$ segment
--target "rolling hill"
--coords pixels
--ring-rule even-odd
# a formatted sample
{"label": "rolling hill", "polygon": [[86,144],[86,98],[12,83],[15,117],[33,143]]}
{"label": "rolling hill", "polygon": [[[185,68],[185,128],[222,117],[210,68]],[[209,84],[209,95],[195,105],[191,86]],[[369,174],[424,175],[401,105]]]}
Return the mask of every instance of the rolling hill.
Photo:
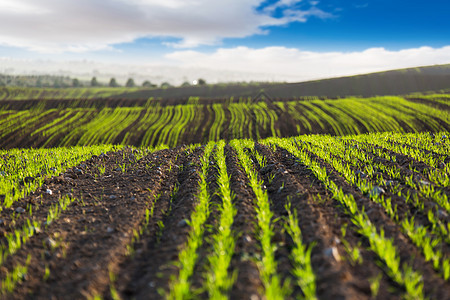
{"label": "rolling hill", "polygon": [[274,98],[293,98],[309,96],[327,97],[328,98],[348,96],[360,96],[367,97],[379,95],[396,95],[419,92],[450,90],[450,64],[440,65],[396,70],[359,75],[296,83],[283,83],[243,84],[222,84],[184,87],[164,89],[141,90],[120,94],[114,97],[121,98],[134,98],[147,99],[151,97],[158,98],[183,98],[194,96],[205,98],[253,97],[262,90]]}

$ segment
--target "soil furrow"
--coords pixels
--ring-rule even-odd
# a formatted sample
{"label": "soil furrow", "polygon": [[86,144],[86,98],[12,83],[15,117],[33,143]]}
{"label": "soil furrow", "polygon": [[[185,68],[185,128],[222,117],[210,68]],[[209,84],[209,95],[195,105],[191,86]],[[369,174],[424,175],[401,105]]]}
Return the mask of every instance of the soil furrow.
{"label": "soil furrow", "polygon": [[234,201],[237,212],[232,228],[232,230],[239,234],[236,244],[235,255],[231,260],[230,269],[238,271],[237,279],[230,293],[230,299],[259,299],[259,295],[264,290],[260,279],[258,269],[254,261],[254,257],[261,252],[257,241],[257,237],[255,231],[256,225],[255,196],[252,190],[249,186],[249,181],[241,167],[235,151],[228,144],[225,148],[227,171],[230,177],[231,190],[236,195]]}
{"label": "soil furrow", "polygon": [[408,97],[404,97],[404,99],[409,101],[412,102],[418,103],[425,104],[432,107],[436,107],[442,110],[450,110],[450,105],[438,102],[433,101],[433,100],[422,98]]}
{"label": "soil furrow", "polygon": [[[207,180],[210,199],[209,209],[211,214],[205,224],[206,229],[203,236],[203,244],[198,250],[198,259],[191,279],[192,287],[195,290],[202,288],[204,281],[204,276],[208,266],[208,255],[210,255],[213,250],[211,238],[214,233],[215,228],[217,228],[220,217],[220,212],[219,210],[222,205],[222,199],[217,193],[220,191],[216,180],[218,176],[218,167],[215,161],[214,154],[215,152],[213,151],[210,158],[210,163],[207,175]],[[202,293],[200,297],[207,299],[207,293]]]}
{"label": "soil furrow", "polygon": [[412,267],[415,270],[421,273],[424,284],[424,289],[426,296],[435,299],[450,299],[450,283],[439,277],[430,264],[426,262],[421,252],[402,232],[401,227],[393,222],[387,215],[381,205],[372,201],[357,189],[348,184],[346,180],[339,175],[334,169],[315,154],[309,152],[310,156],[321,164],[326,169],[330,179],[336,183],[342,189],[344,193],[352,194],[360,210],[364,208],[364,210],[371,221],[376,227],[384,230],[385,237],[393,240],[401,259],[402,263]]}
{"label": "soil furrow", "polygon": [[[43,224],[46,220],[48,214],[51,208],[58,203],[60,197],[68,194],[77,187],[80,174],[82,174],[85,180],[94,180],[94,176],[98,176],[98,167],[106,164],[109,160],[109,156],[120,155],[110,152],[99,157],[93,157],[86,161],[81,163],[77,166],[69,169],[64,173],[54,177],[45,179],[44,184],[31,192],[29,196],[15,201],[10,208],[2,210],[0,214],[2,221],[0,225],[1,244],[5,244],[6,240],[5,235],[14,232],[14,230],[20,229],[26,224],[28,219],[31,221],[37,221]],[[38,174],[30,179],[34,181],[38,177],[46,175],[44,174]],[[32,216],[28,215],[30,207],[32,211]],[[24,191],[16,191],[16,193],[21,193]],[[65,189],[70,192],[64,193]]]}
{"label": "soil furrow", "polygon": [[430,154],[436,159],[445,158],[446,156],[445,154],[439,153],[423,148],[418,147],[408,143],[392,140],[386,140],[389,142],[394,145],[400,146],[400,147],[404,148],[408,148],[414,150],[419,150],[421,153]]}
{"label": "soil furrow", "polygon": [[179,251],[186,241],[190,228],[184,220],[188,220],[195,206],[198,189],[200,166],[200,159],[203,149],[199,147],[187,155],[180,158],[176,164],[181,166],[179,171],[172,177],[166,179],[166,188],[161,191],[161,195],[157,202],[165,206],[156,217],[159,221],[157,230],[155,234],[144,234],[135,246],[135,255],[123,263],[119,270],[115,287],[123,299],[157,299],[162,298],[162,294],[168,290],[170,278],[177,275],[179,270],[175,263],[178,259]]}
{"label": "soil furrow", "polygon": [[[148,173],[146,160],[141,160],[126,171],[119,168],[129,161],[129,157],[133,155],[129,149],[125,159],[122,151],[110,154],[106,160],[106,172],[95,180],[93,178],[94,173],[87,172],[72,179],[70,185],[62,182],[60,178],[51,178],[46,186],[62,194],[70,193],[77,198],[76,202],[45,230],[31,239],[14,257],[14,263],[26,260],[27,255],[31,255],[31,261],[26,279],[8,298],[19,299],[27,298],[38,299],[86,298],[98,294],[109,282],[109,270],[119,263],[125,252],[125,246],[130,240],[133,231],[142,220],[151,195],[146,188],[149,183],[157,183],[164,174]],[[170,160],[177,152],[166,151],[154,155],[161,158],[153,164],[169,164]],[[100,158],[93,158],[94,161]]]}
{"label": "soil furrow", "polygon": [[[341,241],[342,237],[341,226],[347,226],[352,227],[350,218],[341,207],[336,206],[326,188],[316,179],[314,175],[307,167],[296,162],[286,150],[279,150],[274,153],[268,148],[259,144],[256,149],[267,158],[267,166],[259,170],[266,184],[269,195],[276,217],[286,215],[285,205],[289,199],[292,205],[292,209],[296,209],[299,215],[299,225],[302,231],[304,244],[316,243],[312,252],[312,265],[317,279],[317,296],[321,299],[368,299],[371,295],[370,285],[367,279],[376,277],[380,272],[378,268],[373,262],[373,255],[367,251],[361,251],[363,265],[351,262],[346,253],[346,249]],[[358,248],[359,237],[351,230],[347,230],[345,239],[351,247]],[[285,247],[279,247],[284,256],[289,256],[291,239],[286,233],[281,238],[287,242]],[[278,266],[284,274],[289,273],[291,267],[289,263],[285,263]],[[389,284],[384,276],[380,283],[383,291],[387,291]],[[393,294],[378,294],[379,297],[395,297]],[[295,293],[301,293],[297,286]],[[337,249],[336,255],[331,254]],[[280,228],[276,232],[282,232]]]}
{"label": "soil furrow", "polygon": [[[412,201],[406,203],[406,197],[397,195],[400,190],[402,195],[412,195],[417,194],[417,191],[406,184],[404,180],[400,183],[398,182],[396,178],[391,178],[388,174],[380,172],[375,172],[370,178],[365,175],[361,176],[361,179],[369,183],[369,182],[374,186],[383,185],[373,178],[381,178],[386,182],[390,181],[393,184],[385,186],[386,190],[383,189],[382,195],[386,198],[391,199],[392,207],[396,209],[396,215],[400,222],[406,217],[414,217],[415,223],[429,228],[433,225],[427,217],[428,211],[432,211],[434,215],[444,224],[447,224],[450,219],[448,215],[444,214],[444,209],[441,207],[430,198],[420,197],[420,202],[422,208],[417,207]],[[349,168],[356,174],[363,171],[359,168],[351,165],[351,162],[345,160],[333,154],[333,157],[344,164],[348,164]],[[384,161],[385,166],[390,162],[380,157],[375,156],[367,152],[368,156],[375,161]],[[397,190],[397,186],[393,192],[391,188],[394,188],[394,183],[399,183]],[[448,246],[443,245],[443,249],[447,249],[444,253],[448,253]],[[439,232],[436,233],[446,239],[446,234],[440,234]],[[435,208],[439,208],[439,213],[434,213]],[[411,174],[415,174],[411,170],[407,169]],[[436,190],[440,190],[440,188],[436,188]],[[389,163],[393,164],[395,163],[391,162]]]}
{"label": "soil furrow", "polygon": [[[415,169],[420,172],[422,172],[426,169],[434,169],[434,167],[430,166],[424,162],[415,159],[409,156],[384,147],[380,146],[377,144],[370,144],[373,146],[380,149],[385,152],[395,157],[396,159],[396,163],[401,166],[404,167],[408,166],[411,168]],[[444,155],[440,154],[435,154],[437,155],[433,155],[434,158],[439,159],[443,159]],[[399,145],[405,145],[403,144],[393,143]]]}
{"label": "soil furrow", "polygon": [[406,155],[399,153],[393,151],[376,145],[372,145],[376,148],[380,149],[384,152],[390,155],[395,157],[396,161],[395,162],[389,161],[382,157],[376,156],[371,152],[367,150],[359,149],[358,145],[363,143],[353,140],[349,140],[361,151],[363,151],[371,157],[373,157],[375,162],[380,162],[389,166],[394,166],[398,168],[401,172],[401,176],[409,176],[414,175],[415,178],[423,180],[426,180],[426,178],[423,174],[423,172],[429,169],[434,169],[423,162],[415,160],[415,159]]}
{"label": "soil furrow", "polygon": [[[368,150],[360,149],[360,151],[364,151],[369,157],[373,158],[373,161],[377,163],[381,163],[388,166],[397,168],[399,170],[401,177],[406,178],[412,176],[416,184],[425,184],[431,179],[428,179],[426,173],[431,170],[436,170],[435,168],[431,167],[424,163],[406,155],[399,153],[394,152],[385,148],[374,146],[377,148],[381,149],[386,153],[395,157],[396,161],[394,162],[390,161],[385,158],[377,156],[372,152]],[[450,187],[444,187],[436,186],[436,189],[442,191],[447,194],[450,194]],[[356,147],[362,143],[352,140],[350,141],[355,144]],[[445,167],[445,163],[441,163],[439,167],[441,170]],[[389,178],[391,179],[395,181],[395,179]],[[349,144],[345,143],[347,145]]]}

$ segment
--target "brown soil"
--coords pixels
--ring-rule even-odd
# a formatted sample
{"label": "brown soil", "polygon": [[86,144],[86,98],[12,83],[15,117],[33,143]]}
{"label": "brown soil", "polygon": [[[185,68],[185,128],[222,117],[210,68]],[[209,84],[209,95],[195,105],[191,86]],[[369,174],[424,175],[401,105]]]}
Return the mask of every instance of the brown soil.
{"label": "brown soil", "polygon": [[330,173],[330,179],[334,181],[346,193],[351,193],[357,201],[359,209],[364,209],[373,224],[378,228],[384,228],[385,237],[393,239],[394,243],[398,250],[402,263],[412,267],[423,275],[424,287],[425,293],[429,295],[434,299],[450,299],[450,283],[441,278],[433,269],[431,265],[426,262],[424,257],[421,253],[401,230],[400,226],[394,223],[387,215],[381,205],[371,201],[368,197],[363,195],[360,191],[348,184],[345,179],[340,176],[331,166],[325,163],[313,153],[310,153],[312,157],[323,163],[322,166],[326,167],[328,175]]}
{"label": "brown soil", "polygon": [[[190,228],[183,220],[188,220],[195,207],[203,147],[192,150],[180,147],[176,149],[153,152],[136,161],[136,151],[128,148],[121,151],[94,157],[56,177],[50,178],[33,194],[15,203],[13,208],[1,211],[0,243],[5,244],[5,234],[23,226],[28,214],[14,214],[18,207],[33,207],[33,219],[44,223],[49,210],[56,205],[61,196],[70,194],[76,199],[55,221],[45,226],[14,254],[5,259],[0,269],[1,280],[18,264],[25,264],[29,256],[30,262],[27,273],[13,293],[1,295],[5,299],[83,299],[98,295],[111,300],[111,291],[115,291],[123,299],[162,299],[169,288],[171,279],[179,273],[178,255],[187,239]],[[307,167],[299,163],[290,153],[281,149],[274,150],[257,143],[256,150],[267,159],[267,165],[262,167],[253,159],[255,167],[267,191],[275,219],[273,243],[277,245],[276,258],[281,279],[295,284],[290,257],[293,242],[282,225],[287,214],[285,206],[289,201],[297,212],[304,243],[308,245],[315,244],[312,251],[312,264],[317,284],[317,296],[321,299],[372,299],[370,284],[373,279],[380,278],[377,299],[400,299],[405,291],[387,276],[376,256],[368,247],[368,241],[360,236],[345,208],[340,205]],[[230,292],[230,299],[261,299],[264,290],[256,261],[261,254],[256,227],[255,197],[234,150],[229,146],[225,146],[226,162],[237,213],[232,227],[238,238],[230,269],[238,272],[237,279]],[[385,213],[382,207],[351,186],[327,164],[318,159],[331,175],[331,179],[347,193],[351,193],[376,226],[384,229],[386,237],[392,238],[402,260],[424,275],[424,288],[426,296],[432,299],[450,299],[450,285],[436,273],[420,252]],[[207,178],[211,200],[211,212],[203,244],[199,250],[199,258],[191,281],[198,298],[205,299],[209,296],[201,289],[203,282],[202,274],[207,267],[206,255],[211,251],[210,237],[219,215],[217,207],[222,202],[217,195],[216,164],[212,158]],[[362,261],[352,261],[348,250],[359,248]],[[302,290],[294,284],[292,299],[302,296]],[[98,168],[101,164],[107,170],[101,175]],[[146,220],[146,210],[154,213]],[[46,189],[53,190],[52,195],[45,193]]]}
{"label": "brown soil", "polygon": [[[51,123],[68,109],[75,109],[82,114],[87,116],[85,120],[79,119],[67,126],[82,127],[88,124],[96,117],[103,108],[138,107],[142,108],[140,115],[132,124],[118,132],[110,131],[111,138],[108,143],[133,145],[134,146],[157,146],[159,135],[154,128],[152,134],[156,137],[151,144],[142,144],[144,136],[155,120],[150,120],[145,124],[139,123],[150,105],[166,106],[171,105],[183,105],[188,103],[188,99],[166,99],[162,100],[132,99],[109,99],[28,100],[0,100],[0,110],[21,111],[25,110],[34,111],[38,113],[52,109],[56,110],[23,128],[17,129],[18,122],[26,122],[26,118],[9,122],[16,126],[9,129],[7,124],[2,124],[0,131],[0,149],[39,147],[51,147],[80,145],[80,138],[88,129],[73,136],[70,141],[65,141],[64,137],[71,134],[71,128],[62,128],[57,132],[49,136],[45,136],[41,133],[35,134],[36,130],[49,124],[53,127],[57,125]],[[225,117],[218,134],[220,138],[227,140],[235,138],[263,138],[273,136],[272,128],[258,123],[254,110],[246,111],[245,124],[238,134],[233,134],[231,113],[229,107],[230,99],[200,99],[197,105],[201,106],[196,114],[195,119],[188,122],[183,133],[174,141],[162,141],[176,145],[196,143],[208,143],[211,126],[216,117],[212,108],[212,104],[221,104]],[[274,129],[279,137],[299,135],[298,128],[301,134],[338,134],[330,123],[321,118],[322,125],[313,118],[309,117],[302,113],[301,101],[298,102],[298,109],[296,113],[301,114],[310,122],[310,127],[305,126],[300,122],[296,121],[287,109],[281,109],[278,105],[286,107],[286,101],[293,101],[293,98],[285,98],[275,105],[271,101],[266,101],[269,110],[275,113]],[[405,132],[423,131],[450,130],[450,122],[436,118],[437,127],[430,125],[419,117],[412,115],[412,119],[407,123],[401,120],[396,121]],[[350,114],[346,113],[357,125],[358,132],[365,133],[372,130]],[[334,117],[332,112],[320,107],[322,111],[330,117]],[[342,134],[351,134],[355,132],[342,127]],[[437,107],[448,112],[450,107],[442,105]],[[430,101],[425,101],[425,105],[432,105]],[[7,118],[4,114],[0,119]],[[262,99],[255,99],[254,103]],[[339,109],[339,105],[334,107]],[[174,118],[173,114],[170,119]]]}
{"label": "brown soil", "polygon": [[413,102],[425,104],[431,106],[436,107],[443,110],[448,110],[450,109],[450,105],[433,101],[428,99],[413,97],[405,97],[406,100]]}

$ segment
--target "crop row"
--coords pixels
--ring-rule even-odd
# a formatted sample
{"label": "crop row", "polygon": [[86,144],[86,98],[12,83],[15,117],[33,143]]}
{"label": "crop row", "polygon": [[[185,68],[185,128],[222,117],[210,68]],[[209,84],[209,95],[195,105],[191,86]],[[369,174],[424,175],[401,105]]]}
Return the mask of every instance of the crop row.
{"label": "crop row", "polygon": [[416,298],[423,298],[423,283],[421,283],[421,275],[413,270],[405,264],[402,266],[399,255],[392,241],[385,237],[383,229],[378,230],[363,210],[359,208],[352,194],[344,193],[340,187],[332,180],[324,167],[320,166],[320,164],[309,156],[310,155],[291,141],[278,141],[273,142],[289,151],[293,154],[304,164],[310,167],[319,180],[333,193],[333,197],[344,206],[352,217],[353,224],[358,228],[358,232],[368,240],[370,245],[370,249],[374,252],[385,265],[387,274],[394,281],[404,286],[407,298],[415,299]]}
{"label": "crop row", "polygon": [[109,145],[104,145],[100,146],[63,148],[35,149],[23,149],[1,150],[0,153],[1,160],[0,161],[0,197],[1,203],[0,210],[9,207],[18,199],[26,196],[38,187],[42,185],[45,179],[62,173],[67,169],[73,167],[94,155],[98,155],[111,151],[118,150],[120,147]]}
{"label": "crop row", "polygon": [[[335,287],[360,274],[355,270],[376,268],[380,277],[359,279],[370,284],[370,291],[359,290],[360,295],[376,297],[380,284],[386,288],[382,293],[393,298],[421,299],[445,295],[450,273],[448,239],[448,187],[427,177],[434,171],[448,175],[448,161],[442,148],[448,146],[448,131],[434,134],[381,135],[376,133],[360,136],[337,137],[311,135],[292,138],[271,138],[257,142],[249,140],[234,140],[229,143],[213,141],[202,147],[177,148],[167,160],[160,152],[130,150],[118,164],[97,167],[94,173],[102,184],[107,184],[123,196],[122,203],[113,197],[90,200],[89,210],[107,208],[109,219],[95,228],[104,228],[116,216],[127,215],[129,207],[136,206],[133,217],[121,221],[132,235],[126,235],[111,229],[103,243],[116,247],[110,250],[95,243],[85,245],[105,257],[105,265],[88,270],[109,274],[109,279],[96,282],[108,282],[109,290],[104,286],[86,291],[86,295],[116,299],[129,297],[133,292],[138,296],[157,297],[153,289],[159,289],[159,296],[171,299],[209,298],[221,300],[245,295],[236,292],[240,274],[253,274],[249,270],[256,270],[257,278],[251,278],[260,297],[268,299],[290,299],[294,297],[313,299],[325,296],[324,285]],[[94,179],[84,175],[83,189],[74,185],[72,194],[53,199],[54,203],[41,210],[33,209],[28,218],[17,218],[20,222],[8,222],[8,232],[1,241],[2,260],[9,271],[2,275],[2,293],[11,293],[24,277],[29,268],[39,260],[39,255],[29,256],[22,244],[43,247],[35,233],[66,229],[53,220],[75,218],[68,210],[87,211],[82,194],[84,189],[99,190]],[[107,270],[115,259],[107,260],[122,248],[127,248],[128,258],[122,265]],[[45,268],[44,278],[54,274],[49,284],[58,285],[57,266]],[[20,171],[22,165],[11,164],[4,170],[17,175],[15,181],[26,178]],[[324,189],[323,193],[306,198],[302,196],[314,193],[291,184],[303,180],[307,189]],[[323,228],[334,225],[332,218],[345,220],[345,226],[323,234]],[[309,216],[307,211],[297,209],[300,204],[328,212]],[[79,254],[69,254],[67,260],[79,261]],[[35,219],[32,211],[39,212],[47,218]],[[78,242],[84,238],[77,232],[71,234]],[[12,150],[1,153],[11,161]],[[249,211],[243,211],[244,202],[251,203]],[[22,264],[11,264],[20,255]],[[324,248],[330,239],[336,246]],[[8,221],[15,217],[5,210]],[[129,189],[137,181],[144,185]],[[112,175],[104,176],[106,166]],[[46,203],[36,203],[33,207],[40,207]],[[127,198],[138,190],[134,199]],[[335,277],[328,271],[338,270]],[[137,270],[129,270],[129,266],[136,266]],[[79,227],[82,222],[71,222]],[[47,156],[36,157],[45,161]],[[79,172],[73,168],[68,173]]]}
{"label": "crop row", "polygon": [[[335,135],[342,135],[389,131],[404,132],[417,132],[426,130],[435,132],[450,129],[447,111],[424,104],[412,102],[399,97],[363,98],[277,102],[270,104],[263,102],[233,102],[210,104],[199,104],[195,101],[191,101],[184,105],[173,105],[160,106],[158,102],[143,107],[89,108],[44,109],[36,107],[27,111],[0,109],[0,147],[9,148],[29,146],[36,147],[69,146],[78,145],[83,146],[109,143],[142,146],[153,146],[165,144],[172,148],[177,145],[195,143],[206,143],[211,140],[248,138],[257,139],[275,136],[290,136],[299,134],[324,133]],[[448,148],[441,148],[437,150],[440,154]]]}
{"label": "crop row", "polygon": [[[311,139],[301,139],[306,150],[314,153],[331,165],[350,183],[368,195],[373,201],[378,203],[384,207],[387,213],[392,219],[396,220],[403,229],[406,235],[421,249],[425,256],[427,261],[431,260],[435,269],[441,272],[442,276],[447,280],[450,276],[450,259],[444,257],[443,252],[435,247],[442,242],[442,238],[449,240],[447,224],[444,225],[438,217],[439,210],[430,210],[421,209],[420,201],[433,201],[437,204],[442,203],[448,204],[446,195],[442,192],[426,193],[420,190],[414,203],[411,195],[416,190],[405,192],[399,190],[396,196],[404,198],[406,203],[412,202],[414,206],[424,211],[424,217],[428,217],[429,222],[434,226],[430,229],[428,229],[422,225],[416,224],[415,217],[411,215],[412,210],[407,210],[400,214],[392,203],[395,202],[380,186],[385,185],[385,181],[381,178],[374,178],[373,171],[367,169],[372,167],[372,161],[361,159],[361,164],[354,164],[358,159],[359,150],[349,147],[348,152],[349,160],[343,154],[346,149],[339,146],[339,141],[326,137]],[[365,166],[369,166],[363,170],[368,173],[366,174],[358,169]],[[359,168],[352,168],[356,166]]]}

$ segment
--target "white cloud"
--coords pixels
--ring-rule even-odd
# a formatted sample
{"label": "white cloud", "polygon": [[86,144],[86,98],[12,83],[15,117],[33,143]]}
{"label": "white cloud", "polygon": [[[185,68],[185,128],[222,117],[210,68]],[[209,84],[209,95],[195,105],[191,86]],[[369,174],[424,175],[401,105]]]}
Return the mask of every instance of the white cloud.
{"label": "white cloud", "polygon": [[218,70],[214,70],[207,68],[187,68],[176,66],[148,64],[123,64],[98,62],[90,60],[76,61],[63,61],[27,59],[17,59],[4,57],[0,57],[0,74],[21,75],[19,74],[34,75],[45,74],[67,76],[84,80],[89,80],[95,75],[100,82],[108,83],[111,77],[115,77],[120,84],[124,84],[130,76],[139,84],[148,79],[153,83],[161,84],[163,82],[169,82],[173,84],[178,85],[186,81],[191,82],[199,78],[203,78],[212,83],[237,81],[268,80],[276,80],[268,74]]}
{"label": "white cloud", "polygon": [[14,0],[1,0],[0,3],[0,11],[5,12],[11,14],[17,14],[21,15],[30,14],[39,14],[47,12],[45,11],[47,10],[43,9],[38,5],[31,3],[21,2]]}
{"label": "white cloud", "polygon": [[257,12],[257,8],[264,0],[232,0],[222,1],[200,0],[47,0],[39,0],[38,9],[35,0],[0,0],[0,19],[3,26],[0,26],[0,45],[21,47],[36,51],[45,52],[80,51],[98,50],[119,43],[130,42],[141,37],[170,37],[182,39],[178,46],[191,47],[203,44],[216,44],[224,38],[237,38],[264,33],[261,27],[282,25],[297,21],[304,21],[310,16],[327,17],[326,13],[314,6],[308,9],[302,9],[295,7],[299,0],[281,0],[276,6],[283,10],[283,16],[278,18],[272,17],[270,11]]}
{"label": "white cloud", "polygon": [[219,49],[211,54],[207,54],[191,50],[174,52],[166,55],[167,59],[175,62],[184,67],[208,68],[212,69],[269,74],[278,80],[297,81],[358,74],[401,68],[450,63],[450,46],[439,48],[424,47],[394,51],[390,51],[383,48],[372,48],[359,52],[319,52],[303,51],[294,48],[276,47],[271,47],[256,49],[245,47],[240,47],[228,49]]}
{"label": "white cloud", "polygon": [[176,84],[204,77],[208,82],[253,81],[280,81],[295,82],[340,76],[353,75],[393,69],[450,63],[450,46],[439,48],[425,47],[395,51],[391,51],[381,48],[373,48],[358,52],[319,52],[303,51],[294,48],[272,47],[257,49],[242,47],[227,49],[219,49],[213,53],[208,54],[190,50],[176,51],[168,55],[159,63],[121,64],[91,61],[72,61],[60,62],[49,60],[22,60],[4,57],[0,57],[0,73],[17,74],[42,74],[65,75],[87,79],[95,75],[106,83],[112,76],[124,82],[128,77],[132,77],[137,81],[149,80],[156,83],[167,81]]}

